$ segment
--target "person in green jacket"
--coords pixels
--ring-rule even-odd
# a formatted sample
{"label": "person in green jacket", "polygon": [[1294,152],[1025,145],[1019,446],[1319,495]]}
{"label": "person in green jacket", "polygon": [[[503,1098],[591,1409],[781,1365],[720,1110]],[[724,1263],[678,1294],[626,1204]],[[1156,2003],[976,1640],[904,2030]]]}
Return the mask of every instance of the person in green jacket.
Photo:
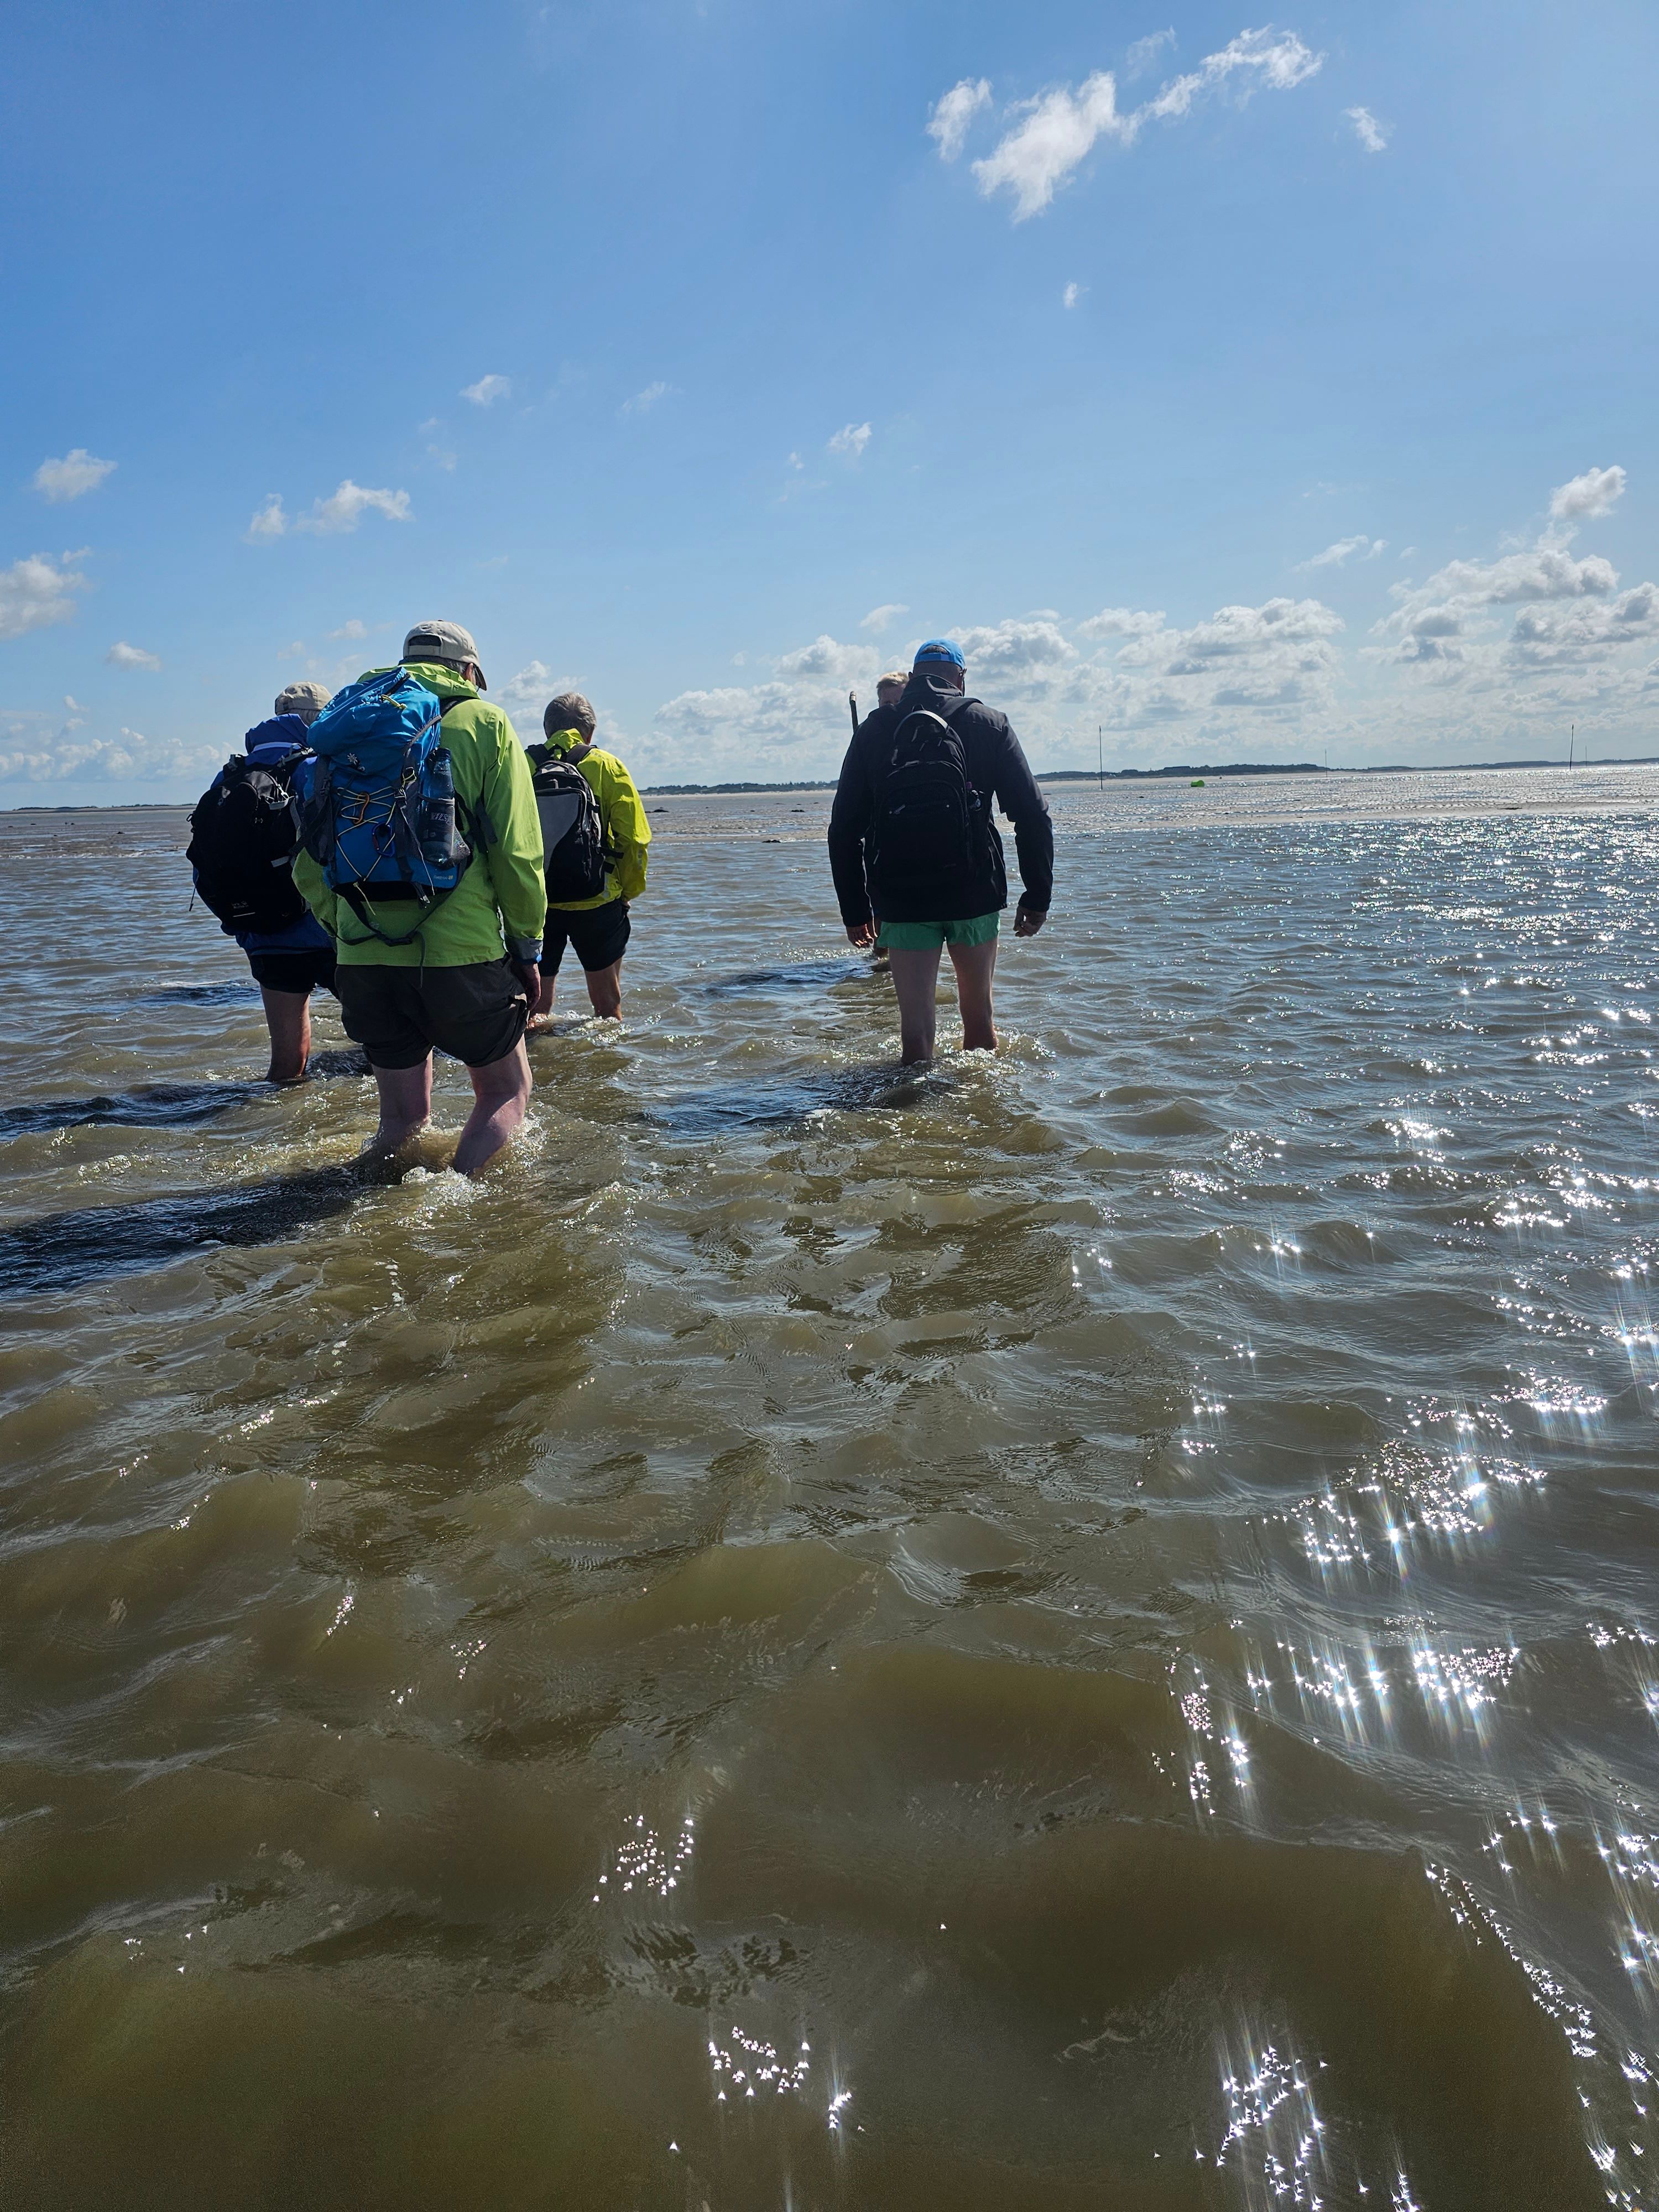
{"label": "person in green jacket", "polygon": [[620,965],[632,931],[629,903],[645,889],[651,831],[645,809],[628,769],[617,757],[592,744],[597,720],[588,700],[571,691],[550,700],[544,714],[544,744],[550,753],[574,752],[578,770],[595,793],[608,864],[602,890],[587,899],[550,903],[541,951],[541,990],[529,1027],[539,1028],[553,1009],[556,980],[567,943],[577,955],[595,1015],[613,1019],[621,1014]]}
{"label": "person in green jacket", "polygon": [[[522,1039],[527,1015],[540,996],[539,955],[546,908],[541,832],[528,763],[509,718],[479,696],[487,689],[471,633],[452,623],[419,623],[404,639],[401,664],[445,702],[458,702],[444,716],[441,739],[451,757],[455,793],[471,820],[471,859],[455,890],[434,907],[410,943],[390,945],[372,934],[331,888],[315,860],[303,849],[295,863],[295,883],[337,945],[336,988],[348,1035],[363,1046],[380,1090],[380,1124],[368,1149],[395,1153],[429,1121],[434,1047],[467,1064],[476,1101],[453,1156],[456,1170],[472,1176],[507,1142],[523,1120],[532,1083]],[[408,907],[394,902],[369,902],[375,926],[393,937],[408,928]]]}

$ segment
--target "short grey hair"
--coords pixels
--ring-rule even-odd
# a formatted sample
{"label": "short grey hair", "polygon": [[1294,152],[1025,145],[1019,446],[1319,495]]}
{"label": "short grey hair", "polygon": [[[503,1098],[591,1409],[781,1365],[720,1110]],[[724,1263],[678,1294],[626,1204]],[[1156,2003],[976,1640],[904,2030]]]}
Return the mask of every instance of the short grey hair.
{"label": "short grey hair", "polygon": [[878,678],[877,689],[878,701],[883,700],[883,695],[891,691],[896,696],[902,692],[910,680],[910,672],[908,669],[887,672]]}
{"label": "short grey hair", "polygon": [[543,716],[544,734],[550,737],[559,732],[573,729],[578,730],[585,740],[592,741],[596,727],[596,718],[593,708],[586,696],[578,692],[572,691],[559,695],[549,702]]}

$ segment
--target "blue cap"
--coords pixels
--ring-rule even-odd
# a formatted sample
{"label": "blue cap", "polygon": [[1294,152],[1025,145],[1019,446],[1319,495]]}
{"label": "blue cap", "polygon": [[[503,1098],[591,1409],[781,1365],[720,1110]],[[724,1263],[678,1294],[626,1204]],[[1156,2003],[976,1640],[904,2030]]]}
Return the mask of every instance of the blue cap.
{"label": "blue cap", "polygon": [[927,663],[949,664],[959,669],[965,669],[965,661],[962,650],[949,640],[930,640],[921,646],[915,653],[914,665],[919,667]]}

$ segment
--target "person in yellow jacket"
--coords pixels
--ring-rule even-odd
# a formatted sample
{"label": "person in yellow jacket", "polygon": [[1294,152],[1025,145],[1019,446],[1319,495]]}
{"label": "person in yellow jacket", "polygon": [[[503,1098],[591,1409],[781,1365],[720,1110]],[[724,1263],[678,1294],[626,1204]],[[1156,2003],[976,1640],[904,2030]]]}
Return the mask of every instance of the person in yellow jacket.
{"label": "person in yellow jacket", "polygon": [[544,713],[545,747],[553,754],[574,752],[578,770],[592,788],[598,805],[607,861],[604,886],[589,898],[549,903],[542,948],[540,996],[530,1027],[544,1024],[553,1007],[556,975],[568,943],[581,965],[593,1012],[602,1018],[620,1017],[620,965],[631,933],[629,902],[645,889],[651,831],[645,809],[629,771],[618,757],[592,744],[597,717],[586,697],[572,691],[553,698]]}
{"label": "person in yellow jacket", "polygon": [[[545,916],[543,844],[529,766],[509,718],[487,699],[476,642],[460,625],[436,620],[416,624],[404,640],[401,664],[445,704],[442,742],[450,757],[455,792],[473,825],[474,850],[458,887],[438,903],[410,941],[391,945],[362,925],[307,850],[295,860],[294,883],[337,946],[336,985],[347,1034],[364,1048],[380,1091],[380,1123],[369,1149],[398,1154],[430,1119],[434,1047],[468,1066],[476,1102],[453,1155],[457,1171],[476,1176],[510,1139],[523,1121],[532,1085],[522,1032],[541,991],[538,960]],[[368,902],[386,937],[408,929],[407,905]]]}

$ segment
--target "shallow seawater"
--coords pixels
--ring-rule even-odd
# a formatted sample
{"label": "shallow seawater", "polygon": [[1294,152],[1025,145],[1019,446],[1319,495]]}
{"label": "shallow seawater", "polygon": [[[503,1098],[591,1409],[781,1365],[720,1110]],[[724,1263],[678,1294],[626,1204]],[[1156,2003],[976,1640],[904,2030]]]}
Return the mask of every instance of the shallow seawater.
{"label": "shallow seawater", "polygon": [[[626,969],[626,1027],[586,1021],[567,981],[523,1145],[478,1187],[432,1168],[380,1186],[355,1170],[373,1097],[329,1012],[326,1079],[284,1094],[258,1084],[264,1031],[235,950],[186,904],[179,813],[0,817],[9,925],[0,952],[0,2139],[10,2208],[1314,2208],[1468,2212],[1659,2205],[1659,1674],[1656,1131],[1659,1112],[1659,770],[1055,790],[1060,885],[1050,930],[1002,951],[1000,1051],[901,1074],[890,982],[844,943],[827,889],[821,795],[669,803]],[[91,963],[64,930],[94,883],[121,918],[121,951]],[[465,1079],[447,1070],[441,1117],[459,1126]]]}

